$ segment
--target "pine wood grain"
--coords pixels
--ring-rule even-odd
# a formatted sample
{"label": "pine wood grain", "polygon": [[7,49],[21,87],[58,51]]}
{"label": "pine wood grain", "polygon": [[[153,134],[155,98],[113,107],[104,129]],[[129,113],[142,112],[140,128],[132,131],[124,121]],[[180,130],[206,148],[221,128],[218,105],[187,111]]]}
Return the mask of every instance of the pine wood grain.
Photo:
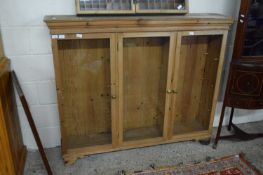
{"label": "pine wood grain", "polygon": [[124,132],[135,129],[144,128],[157,128],[162,130],[165,111],[165,103],[166,87],[168,64],[169,56],[168,58],[169,50],[169,37],[156,37],[148,38],[144,37],[142,38],[124,38],[123,45],[124,48],[123,53],[124,77],[124,83],[123,81],[124,89],[123,93],[124,99],[124,111],[123,115],[124,119]]}
{"label": "pine wood grain", "polygon": [[[187,32],[180,35],[180,48],[177,50],[179,58],[176,62],[178,78],[175,84],[175,90],[177,94],[173,104],[173,121],[174,125],[173,128],[174,135],[186,131],[196,131],[209,130],[211,121],[213,118],[212,109],[215,104],[213,104],[214,94],[214,89],[216,85],[218,67],[220,58],[220,53],[222,49],[222,41],[224,37],[222,32],[217,33],[213,32],[208,35],[204,32],[194,33],[194,35],[190,35]],[[179,129],[183,127],[189,129]]]}
{"label": "pine wood grain", "polygon": [[[198,14],[194,15],[189,14],[185,16],[127,17],[98,17],[54,16],[46,17],[45,19],[53,36],[52,40],[61,125],[63,157],[67,164],[73,164],[77,159],[86,155],[173,142],[188,140],[206,139],[211,137],[211,130],[219,88],[226,43],[226,38],[232,19],[221,15]],[[55,38],[62,34],[64,38]]]}
{"label": "pine wood grain", "polygon": [[110,39],[89,39],[87,40],[73,40],[59,41],[58,44],[60,64],[61,66],[62,82],[64,121],[63,126],[66,130],[68,136],[87,136],[91,134],[98,134],[111,133],[111,100],[110,55]]}

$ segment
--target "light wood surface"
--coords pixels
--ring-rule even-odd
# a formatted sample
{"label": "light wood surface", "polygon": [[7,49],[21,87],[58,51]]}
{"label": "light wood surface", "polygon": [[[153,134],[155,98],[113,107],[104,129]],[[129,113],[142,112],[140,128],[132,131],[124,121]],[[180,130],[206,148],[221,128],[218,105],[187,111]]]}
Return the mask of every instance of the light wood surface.
{"label": "light wood surface", "polygon": [[92,154],[181,141],[207,139],[211,137],[211,131],[219,88],[228,30],[233,19],[220,15],[197,14],[193,15],[189,14],[185,16],[127,17],[96,17],[52,16],[44,18],[50,29],[52,40],[61,125],[62,143],[62,153],[66,164],[72,164],[79,158]]}
{"label": "light wood surface", "polygon": [[[111,95],[110,50],[110,39],[89,39],[85,40],[67,40],[58,42],[59,55],[61,67],[62,81],[63,106],[64,114],[64,120],[63,127],[65,127],[69,137],[76,136],[87,136],[95,134],[102,134],[111,133]],[[108,143],[111,143],[111,136],[110,138]],[[95,139],[93,142],[96,143]]]}
{"label": "light wood surface", "polygon": [[[60,22],[87,22],[92,21],[98,24],[101,24],[102,20],[103,21],[109,20],[106,24],[110,25],[110,21],[114,21],[119,24],[123,22],[127,24],[132,22],[133,24],[137,21],[143,20],[147,24],[156,23],[160,22],[164,24],[171,23],[173,22],[178,24],[180,23],[184,24],[184,22],[190,22],[194,23],[198,20],[200,20],[197,24],[205,22],[209,20],[213,23],[230,24],[233,22],[233,18],[224,15],[212,13],[189,13],[191,14],[181,15],[176,15],[154,16],[145,16],[141,15],[137,16],[94,16],[84,17],[73,15],[53,15],[45,16],[44,21],[48,23],[56,23],[59,25]],[[164,19],[168,19],[166,21],[162,20]]]}
{"label": "light wood surface", "polygon": [[[157,128],[162,131],[165,109],[166,81],[167,77],[169,46],[169,37],[154,37],[148,38],[144,37],[142,38],[123,38],[124,51],[123,49],[124,71],[123,83],[124,89],[123,93],[124,109],[123,113],[124,123],[124,135],[130,130],[142,128]],[[161,132],[159,136],[163,136]]]}
{"label": "light wood surface", "polygon": [[185,130],[179,128],[183,127],[188,128],[189,131],[195,131],[210,130],[210,122],[214,115],[212,109],[215,104],[213,104],[214,92],[216,85],[217,72],[220,59],[220,53],[224,46],[222,48],[222,42],[225,35],[220,31],[212,31],[214,32],[205,31],[203,32],[194,33],[194,35],[189,35],[189,32],[181,33],[179,34],[180,40],[179,42],[181,47],[177,48],[178,58],[176,64],[177,68],[176,73],[178,78],[175,84],[176,97],[175,97],[173,105],[173,118],[172,122],[174,123],[173,128],[174,134],[178,134],[178,132]]}
{"label": "light wood surface", "polygon": [[189,31],[193,30],[195,31],[207,29],[209,30],[213,29],[224,30],[228,30],[233,21],[231,18],[222,15],[212,14],[187,14],[189,15],[170,16],[172,15],[164,16],[130,16],[96,17],[92,17],[62,16],[46,16],[44,20],[47,24],[50,29],[51,34],[67,34],[86,33],[91,32],[95,33],[116,32],[152,32],[161,31],[165,32],[172,31],[184,30]]}
{"label": "light wood surface", "polygon": [[16,106],[14,93],[12,84],[11,80],[10,67],[10,62],[4,57],[0,62],[0,136],[1,140],[0,145],[1,150],[0,159],[1,164],[0,165],[0,175],[22,175],[23,173],[26,155],[26,149],[23,144],[21,132],[18,115]]}
{"label": "light wood surface", "polygon": [[[16,175],[12,157],[11,155],[11,151],[9,145],[10,145],[8,137],[7,130],[6,125],[5,127],[4,113],[2,108],[0,108],[0,141],[1,139],[0,146],[1,153],[0,156],[0,175]],[[0,104],[2,107],[2,103],[0,100]]]}

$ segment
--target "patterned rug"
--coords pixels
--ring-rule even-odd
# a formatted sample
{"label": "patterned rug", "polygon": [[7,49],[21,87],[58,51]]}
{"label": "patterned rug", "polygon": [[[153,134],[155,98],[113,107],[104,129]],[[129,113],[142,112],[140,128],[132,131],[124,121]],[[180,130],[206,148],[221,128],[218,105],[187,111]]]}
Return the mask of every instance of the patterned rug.
{"label": "patterned rug", "polygon": [[163,168],[134,173],[131,175],[260,175],[262,174],[245,159],[243,154],[241,154],[239,155],[230,156],[214,160],[204,163],[199,163],[194,165],[190,165],[174,167]]}

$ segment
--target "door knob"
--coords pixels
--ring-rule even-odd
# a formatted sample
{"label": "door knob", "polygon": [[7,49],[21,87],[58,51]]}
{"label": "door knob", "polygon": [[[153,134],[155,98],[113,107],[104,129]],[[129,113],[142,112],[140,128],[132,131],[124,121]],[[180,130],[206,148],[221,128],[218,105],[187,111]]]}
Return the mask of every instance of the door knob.
{"label": "door knob", "polygon": [[167,90],[168,95],[169,94],[172,94],[174,92],[171,90]]}

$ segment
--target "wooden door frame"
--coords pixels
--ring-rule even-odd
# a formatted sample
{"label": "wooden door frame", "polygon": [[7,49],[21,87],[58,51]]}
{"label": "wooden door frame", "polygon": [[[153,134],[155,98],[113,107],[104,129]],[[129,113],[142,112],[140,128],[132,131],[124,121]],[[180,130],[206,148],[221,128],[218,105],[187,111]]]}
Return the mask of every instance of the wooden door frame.
{"label": "wooden door frame", "polygon": [[[214,93],[213,96],[212,109],[210,115],[209,129],[205,131],[200,131],[200,133],[207,132],[212,133],[213,124],[216,107],[219,94],[221,80],[224,60],[225,56],[226,44],[227,43],[228,31],[224,30],[208,30],[204,31],[188,31],[178,32],[177,37],[177,44],[175,57],[174,70],[174,77],[173,88],[175,92],[177,88],[177,84],[179,83],[178,74],[180,63],[180,53],[181,49],[182,37],[187,36],[200,36],[205,35],[203,36],[216,35],[222,35],[222,39],[220,55],[218,67]],[[172,112],[172,117],[170,122],[172,126],[171,125],[171,130],[169,131],[168,136],[170,138],[176,139],[178,137],[177,136],[173,134],[174,126],[175,107],[177,99],[177,95],[176,94],[173,98],[172,107],[173,105]]]}
{"label": "wooden door frame", "polygon": [[[58,103],[60,122],[63,123],[64,119],[63,100],[63,85],[61,71],[61,67],[59,59],[59,57],[58,42],[62,40],[74,40],[97,39],[109,39],[110,41],[110,64],[111,76],[110,74],[111,80],[111,120],[112,124],[111,125],[112,143],[112,147],[116,147],[118,144],[117,138],[118,138],[118,125],[118,115],[117,111],[118,107],[118,101],[114,98],[113,98],[118,91],[118,85],[117,72],[118,72],[116,64],[117,63],[116,50],[116,34],[114,33],[105,33],[101,34],[95,33],[82,33],[84,34],[78,33],[80,34],[68,34],[56,35],[52,35],[52,43],[53,57],[55,70],[56,84]],[[60,126],[61,133],[61,137],[63,140],[61,138],[62,151],[63,154],[67,154],[69,152],[67,144],[67,139],[66,141],[67,135],[66,130],[62,123],[61,128]]]}
{"label": "wooden door frame", "polygon": [[[123,136],[124,129],[123,126],[124,111],[123,106],[124,102],[123,97],[123,79],[124,81],[123,72],[123,42],[124,38],[132,38],[153,37],[169,37],[169,41],[170,43],[169,48],[169,52],[167,78],[166,91],[170,90],[172,86],[172,77],[174,58],[175,49],[176,41],[176,32],[138,32],[136,33],[119,33],[118,36],[118,64],[119,72],[118,76],[119,80],[119,112],[118,117],[119,115],[119,134],[120,132],[119,142],[120,146],[123,145],[132,145],[141,144],[142,140],[131,141],[127,141],[124,143]],[[143,143],[151,143],[157,140],[163,139],[168,140],[168,131],[170,127],[170,123],[169,123],[171,116],[170,110],[171,108],[171,94],[170,94],[166,92],[165,109],[163,132],[163,136],[160,138],[152,138],[143,140]]]}

